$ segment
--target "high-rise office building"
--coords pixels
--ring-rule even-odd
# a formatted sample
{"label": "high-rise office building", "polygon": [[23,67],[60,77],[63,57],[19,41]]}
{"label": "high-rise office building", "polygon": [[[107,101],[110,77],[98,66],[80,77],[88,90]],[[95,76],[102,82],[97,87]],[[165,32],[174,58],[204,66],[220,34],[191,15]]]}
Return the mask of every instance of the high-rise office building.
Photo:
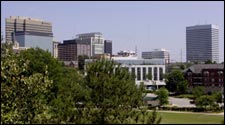
{"label": "high-rise office building", "polygon": [[15,32],[22,31],[29,31],[36,32],[47,33],[52,34],[52,24],[49,22],[48,22],[38,19],[26,17],[16,16],[11,16],[8,18],[6,18],[6,28],[5,26],[6,32],[6,41],[13,41],[13,36]]}
{"label": "high-rise office building", "polygon": [[13,41],[11,42],[17,41],[21,47],[38,47],[44,50],[46,50],[52,53],[53,53],[53,41],[52,24],[49,22],[43,21],[43,20],[26,17],[16,16],[11,16],[8,18],[6,18],[6,42],[8,42]]}
{"label": "high-rise office building", "polygon": [[155,59],[153,58],[164,59],[165,61],[165,63],[169,63],[170,61],[170,56],[168,51],[164,49],[160,48],[162,49],[155,49],[154,51],[142,52],[142,58],[147,59]]}
{"label": "high-rise office building", "polygon": [[92,33],[88,33],[80,34],[76,35],[79,37],[75,39],[78,41],[83,42],[88,42],[91,46],[91,56],[94,56],[98,54],[103,54],[104,52],[104,39],[102,33],[98,32],[94,32]]}
{"label": "high-rise office building", "polygon": [[207,25],[199,25],[186,27],[186,54],[187,62],[204,62],[208,60],[219,62],[219,28],[217,25],[209,24]]}
{"label": "high-rise office building", "polygon": [[108,54],[112,55],[112,40],[104,40],[104,53],[108,53]]}
{"label": "high-rise office building", "polygon": [[91,47],[88,41],[82,41],[82,42],[75,39],[71,39],[73,40],[64,40],[62,44],[58,44],[58,59],[61,61],[78,61],[78,56],[81,55],[88,55],[86,56],[90,57],[91,51],[90,52],[91,48]]}

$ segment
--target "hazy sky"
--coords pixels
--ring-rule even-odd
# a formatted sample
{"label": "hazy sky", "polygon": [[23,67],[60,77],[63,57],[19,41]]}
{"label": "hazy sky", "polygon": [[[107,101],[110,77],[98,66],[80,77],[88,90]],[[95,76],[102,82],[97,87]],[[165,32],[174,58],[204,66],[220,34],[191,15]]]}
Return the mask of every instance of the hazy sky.
{"label": "hazy sky", "polygon": [[25,16],[42,19],[53,23],[53,34],[56,39],[61,42],[66,39],[70,39],[76,35],[76,34],[92,32],[102,32],[105,39],[113,40],[113,53],[115,54],[121,50],[134,50],[137,45],[138,55],[140,57],[142,51],[150,51],[157,48],[164,48],[170,51],[172,61],[181,61],[181,48],[182,50],[182,61],[186,61],[186,26],[190,26],[200,24],[216,24],[220,26],[219,35],[219,42],[220,62],[224,60],[224,1],[216,2],[194,2],[196,1],[188,2],[168,2],[162,1],[158,2],[144,1],[140,2],[136,1],[122,1],[88,2],[67,2],[42,2],[38,1],[22,2],[1,2],[1,30],[5,36],[5,18],[11,16]]}

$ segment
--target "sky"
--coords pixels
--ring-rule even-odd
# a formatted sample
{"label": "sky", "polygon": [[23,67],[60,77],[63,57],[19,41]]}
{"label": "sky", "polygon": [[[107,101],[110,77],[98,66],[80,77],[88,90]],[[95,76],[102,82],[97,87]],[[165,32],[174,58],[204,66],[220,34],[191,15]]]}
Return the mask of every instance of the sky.
{"label": "sky", "polygon": [[220,62],[224,62],[224,1],[203,1],[199,2],[193,1],[180,2],[176,1],[120,1],[65,1],[51,1],[46,2],[42,1],[26,1],[22,2],[12,1],[1,1],[1,31],[5,36],[5,18],[12,16],[23,16],[42,19],[52,23],[53,29],[53,35],[56,40],[61,41],[71,39],[76,37],[76,34],[94,32],[102,32],[104,39],[112,40],[113,44],[113,55],[122,50],[131,50],[135,51],[135,46],[137,46],[138,56],[141,57],[141,52],[146,51],[152,51],[153,49],[164,48],[170,51],[171,62],[179,61],[186,61],[186,27],[189,26],[204,24],[215,24],[219,26],[219,50]]}

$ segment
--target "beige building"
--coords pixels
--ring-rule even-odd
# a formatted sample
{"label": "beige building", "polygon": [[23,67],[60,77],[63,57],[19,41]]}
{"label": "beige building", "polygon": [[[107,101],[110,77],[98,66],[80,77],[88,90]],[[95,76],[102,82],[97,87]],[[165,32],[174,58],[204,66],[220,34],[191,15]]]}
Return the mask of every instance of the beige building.
{"label": "beige building", "polygon": [[5,32],[6,36],[6,41],[14,41],[13,36],[14,36],[16,32],[21,31],[36,32],[52,34],[52,23],[48,22],[38,19],[31,18],[27,17],[15,16],[11,16],[8,18],[6,18]]}
{"label": "beige building", "polygon": [[54,58],[58,58],[58,44],[59,44],[61,43],[55,40],[53,40],[53,56]]}

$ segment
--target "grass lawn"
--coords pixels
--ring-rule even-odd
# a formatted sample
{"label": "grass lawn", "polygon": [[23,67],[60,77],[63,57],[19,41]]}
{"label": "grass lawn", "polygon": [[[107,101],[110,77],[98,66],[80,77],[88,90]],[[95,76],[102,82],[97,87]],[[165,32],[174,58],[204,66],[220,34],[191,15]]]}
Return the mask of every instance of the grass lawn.
{"label": "grass lawn", "polygon": [[157,112],[157,114],[162,116],[162,119],[160,124],[222,124],[222,119],[223,121],[224,117],[223,115],[213,115],[199,114],[183,113],[175,113],[161,112]]}

